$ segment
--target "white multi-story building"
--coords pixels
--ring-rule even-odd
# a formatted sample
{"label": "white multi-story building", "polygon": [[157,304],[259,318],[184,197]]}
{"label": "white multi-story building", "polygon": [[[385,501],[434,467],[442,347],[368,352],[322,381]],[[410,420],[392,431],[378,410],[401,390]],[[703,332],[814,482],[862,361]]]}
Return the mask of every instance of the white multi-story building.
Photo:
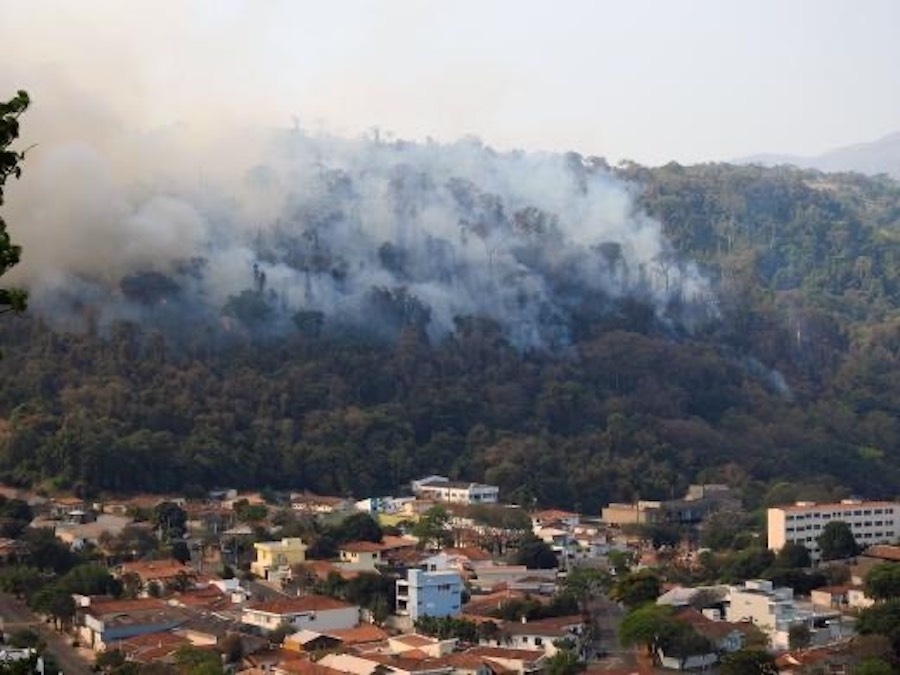
{"label": "white multi-story building", "polygon": [[442,476],[431,476],[411,483],[413,490],[418,496],[448,503],[469,504],[497,503],[499,499],[499,488],[496,486],[470,482],[451,481]]}
{"label": "white multi-story building", "polygon": [[812,611],[798,608],[794,600],[793,589],[786,587],[775,587],[770,580],[748,580],[741,586],[731,587],[726,600],[726,620],[732,623],[751,622],[766,634],[772,647],[776,649],[788,649],[790,640],[790,627],[798,625],[805,625],[811,630],[812,644],[825,644],[840,637],[840,622],[835,623],[840,613],[833,611]]}
{"label": "white multi-story building", "polygon": [[798,502],[791,506],[769,508],[767,515],[768,547],[778,552],[788,541],[805,545],[813,560],[818,560],[820,556],[818,539],[827,523],[834,521],[843,521],[849,525],[857,543],[861,546],[893,542],[900,534],[900,502],[868,502],[857,500],[844,500],[838,503]]}

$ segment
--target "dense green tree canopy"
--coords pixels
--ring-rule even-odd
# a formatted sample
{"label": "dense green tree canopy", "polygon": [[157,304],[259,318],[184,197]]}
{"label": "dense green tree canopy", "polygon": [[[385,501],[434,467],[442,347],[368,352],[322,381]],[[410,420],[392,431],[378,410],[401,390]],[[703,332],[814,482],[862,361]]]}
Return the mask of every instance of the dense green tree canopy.
{"label": "dense green tree canopy", "polygon": [[344,543],[352,541],[358,541],[381,542],[383,537],[383,532],[377,522],[368,513],[354,513],[341,521],[336,527],[331,530],[333,536],[338,543]]}
{"label": "dense green tree canopy", "polygon": [[724,655],[721,660],[720,671],[721,675],[777,675],[778,669],[775,663],[774,656],[763,650],[742,649],[732,653]]}
{"label": "dense green tree canopy", "polygon": [[869,570],[864,579],[864,586],[866,595],[871,598],[878,600],[884,600],[900,598],[900,564],[891,562],[878,565]]}
{"label": "dense green tree canopy", "polygon": [[561,649],[553,656],[548,659],[545,668],[546,675],[575,675],[586,668],[579,660],[577,655],[571,649]]}
{"label": "dense green tree canopy", "polygon": [[560,565],[557,556],[551,547],[545,542],[533,535],[527,535],[519,542],[514,562],[520,565],[524,565],[530,569],[555,569]]}
{"label": "dense green tree canopy", "polygon": [[[18,178],[21,172],[20,163],[24,156],[22,152],[9,148],[19,136],[19,118],[28,106],[30,101],[26,92],[20,90],[15,97],[8,101],[0,101],[0,207],[4,201],[4,188],[7,178],[12,177]],[[21,248],[12,242],[5,223],[0,216],[0,278],[20,260]],[[26,302],[26,294],[18,289],[0,288],[0,314],[10,311],[17,312],[24,310]]]}
{"label": "dense green tree canopy", "polygon": [[173,502],[165,501],[157,505],[153,511],[153,522],[163,540],[178,539],[186,533],[187,514],[184,509]]}
{"label": "dense green tree canopy", "polygon": [[634,608],[649,602],[654,602],[661,593],[661,580],[657,572],[647,569],[643,569],[634,572],[630,572],[617,578],[611,592],[611,597],[622,603],[627,607]]}
{"label": "dense green tree canopy", "polygon": [[782,568],[790,569],[805,568],[811,566],[811,558],[808,549],[802,544],[795,542],[787,542],[778,552],[776,556],[775,563]]}
{"label": "dense green tree canopy", "polygon": [[668,606],[647,604],[630,611],[623,619],[619,628],[619,641],[625,647],[642,646],[649,652],[658,647],[663,637],[677,630],[676,623],[672,616],[672,608]]}
{"label": "dense green tree canopy", "polygon": [[830,521],[823,528],[818,538],[818,542],[823,560],[833,560],[847,558],[855,555],[860,551],[849,524],[843,521]]}
{"label": "dense green tree canopy", "polygon": [[450,514],[443,506],[434,506],[419,517],[412,529],[412,534],[418,538],[420,546],[427,549],[438,549],[452,542],[452,534],[449,530]]}

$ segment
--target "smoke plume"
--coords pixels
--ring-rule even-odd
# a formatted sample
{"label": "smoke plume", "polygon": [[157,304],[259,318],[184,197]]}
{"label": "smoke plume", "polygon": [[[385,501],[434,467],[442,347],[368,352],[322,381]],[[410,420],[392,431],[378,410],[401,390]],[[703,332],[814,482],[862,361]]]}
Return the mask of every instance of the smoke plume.
{"label": "smoke plume", "polygon": [[100,327],[116,320],[161,321],[174,316],[261,334],[293,329],[306,323],[365,326],[389,335],[402,325],[418,325],[436,339],[454,330],[457,317],[478,316],[495,319],[515,345],[525,349],[566,343],[571,319],[589,305],[633,296],[651,304],[661,320],[685,320],[685,306],[709,310],[710,287],[695,265],[678,257],[664,237],[658,222],[635,210],[630,189],[611,175],[604,161],[571,153],[498,152],[471,138],[452,143],[416,143],[384,138],[376,130],[360,138],[340,137],[299,128],[263,131],[237,130],[220,139],[200,138],[183,127],[129,135],[104,122],[102,113],[91,116],[109,132],[92,141],[66,137],[30,157],[21,183],[9,192],[9,221],[26,254],[17,279],[31,290],[33,308],[65,328],[83,326],[87,317]]}

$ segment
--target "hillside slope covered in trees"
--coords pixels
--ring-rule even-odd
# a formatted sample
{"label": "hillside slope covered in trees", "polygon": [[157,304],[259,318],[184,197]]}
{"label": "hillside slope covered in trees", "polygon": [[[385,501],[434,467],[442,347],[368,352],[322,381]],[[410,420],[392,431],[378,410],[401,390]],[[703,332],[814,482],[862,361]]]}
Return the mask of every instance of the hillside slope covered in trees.
{"label": "hillside slope covered in trees", "polygon": [[499,484],[506,500],[596,510],[609,500],[670,497],[697,480],[726,482],[742,487],[752,503],[783,481],[793,481],[797,496],[900,495],[900,185],[885,178],[724,165],[672,166],[653,169],[624,164],[613,171],[629,183],[641,208],[658,218],[678,254],[695,262],[710,283],[715,307],[703,321],[674,321],[638,298],[582,294],[572,306],[566,343],[547,350],[513,345],[499,323],[481,316],[458,316],[448,336],[430,336],[412,298],[382,297],[393,326],[391,337],[367,335],[361,327],[334,326],[320,312],[297,313],[291,330],[279,335],[258,334],[247,326],[268,309],[253,284],[225,304],[221,323],[181,323],[175,332],[161,309],[155,322],[117,321],[106,330],[54,331],[38,313],[0,323],[0,339],[8,358],[0,363],[0,477],[7,481],[86,492],[199,489],[216,485],[302,489],[359,496],[393,492],[412,477],[433,472]]}

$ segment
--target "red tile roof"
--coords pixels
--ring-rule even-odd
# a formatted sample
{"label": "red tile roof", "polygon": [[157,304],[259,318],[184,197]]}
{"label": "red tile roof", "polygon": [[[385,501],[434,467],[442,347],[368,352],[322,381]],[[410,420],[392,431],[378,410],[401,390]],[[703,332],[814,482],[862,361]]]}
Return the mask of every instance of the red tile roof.
{"label": "red tile roof", "polygon": [[866,557],[875,558],[891,561],[900,561],[900,546],[892,545],[876,545],[868,547],[862,555]]}
{"label": "red tile roof", "polygon": [[737,624],[725,621],[718,621],[710,619],[694,608],[687,607],[675,613],[674,618],[690,625],[698,632],[708,638],[713,639],[719,639],[724,637],[735,631],[742,631],[742,628]]}
{"label": "red tile roof", "polygon": [[562,520],[579,517],[579,513],[555,509],[548,509],[535,512],[532,517],[545,521]]}
{"label": "red tile roof", "polygon": [[451,667],[455,669],[466,670],[476,670],[486,662],[486,658],[465,652],[455,652],[433,659],[431,664]]}
{"label": "red tile roof", "polygon": [[317,611],[337,610],[350,608],[354,606],[327,596],[315,595],[308,595],[299,597],[278,599],[251,603],[247,608],[252,610],[275,614],[287,614]]}
{"label": "red tile roof", "polygon": [[393,641],[398,642],[411,647],[418,647],[435,644],[438,641],[434,638],[429,637],[413,633],[411,634],[402,635],[392,638]]}
{"label": "red tile roof", "polygon": [[348,570],[328,561],[320,560],[313,560],[298,564],[298,568],[303,571],[310,573],[320,580],[326,580],[331,573],[336,573],[345,580],[349,580],[358,577],[361,572],[357,570]]}
{"label": "red tile roof", "polygon": [[367,643],[380,642],[388,638],[388,633],[380,628],[371,624],[363,624],[354,628],[327,631],[327,635],[338,639],[346,645],[365,644]]}
{"label": "red tile roof", "polygon": [[406,653],[400,656],[376,653],[368,653],[360,657],[370,661],[409,672],[429,671],[434,669],[434,665],[430,659],[424,659],[408,658]]}
{"label": "red tile roof", "polygon": [[479,548],[470,546],[471,547],[451,548],[444,549],[445,553],[451,556],[459,556],[467,558],[471,561],[484,562],[492,560],[493,558],[491,554],[484,550]]}
{"label": "red tile roof", "polygon": [[[498,609],[505,603],[511,600],[520,599],[524,599],[528,594],[523,591],[505,589],[488,594],[471,596],[470,601],[462,607],[462,612],[467,615],[484,616]],[[542,603],[546,604],[550,600],[545,598],[532,596],[532,598]]]}
{"label": "red tile roof", "polygon": [[91,604],[85,608],[85,611],[95,616],[101,616],[105,614],[118,613],[124,613],[164,609],[168,606],[165,601],[157,598],[139,598],[137,599],[124,599],[120,600],[116,599],[92,600]]}
{"label": "red tile roof", "polygon": [[188,639],[170,632],[161,632],[137,636],[116,642],[116,647],[130,660],[142,663],[149,663],[161,660],[181,647],[192,644]]}
{"label": "red tile roof", "polygon": [[366,541],[354,541],[342,545],[339,549],[352,553],[379,553],[384,550],[384,546],[378,543]]}
{"label": "red tile roof", "polygon": [[538,635],[552,637],[561,637],[570,632],[570,628],[578,626],[583,626],[584,620],[581,615],[571,615],[569,616],[555,617],[522,623],[518,622],[508,622],[504,623],[504,630],[514,635]]}
{"label": "red tile roof", "polygon": [[177,577],[181,574],[186,574],[193,577],[195,573],[193,569],[176,560],[157,560],[155,561],[143,561],[122,563],[121,568],[121,574],[137,574],[142,580],[159,579],[172,579]]}
{"label": "red tile roof", "polygon": [[205,588],[178,594],[171,600],[176,604],[187,607],[198,608],[217,609],[221,609],[231,604],[230,598],[218,588],[214,586],[210,586]]}
{"label": "red tile roof", "polygon": [[299,660],[290,660],[284,661],[278,664],[278,669],[283,672],[293,675],[345,675],[340,671],[305,659]]}

